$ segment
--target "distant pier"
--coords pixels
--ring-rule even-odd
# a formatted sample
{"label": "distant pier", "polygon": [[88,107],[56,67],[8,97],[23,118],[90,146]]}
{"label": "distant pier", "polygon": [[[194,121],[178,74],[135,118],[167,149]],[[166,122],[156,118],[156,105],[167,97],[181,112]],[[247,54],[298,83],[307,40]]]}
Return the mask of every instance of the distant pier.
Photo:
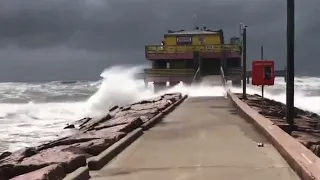
{"label": "distant pier", "polygon": [[[286,82],[286,70],[275,70],[274,73],[275,71],[275,76],[278,77],[283,77]],[[145,73],[139,73],[137,74],[136,74],[135,78],[138,79],[144,79],[146,78]],[[249,78],[253,77],[252,76],[252,71],[247,71],[246,75],[247,79],[247,83],[249,83]],[[163,77],[163,76],[164,75],[160,76]]]}

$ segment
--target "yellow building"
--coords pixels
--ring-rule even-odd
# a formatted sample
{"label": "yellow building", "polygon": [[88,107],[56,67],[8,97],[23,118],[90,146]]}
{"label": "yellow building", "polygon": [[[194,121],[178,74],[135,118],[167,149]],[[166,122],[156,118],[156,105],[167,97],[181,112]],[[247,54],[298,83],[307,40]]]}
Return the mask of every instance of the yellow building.
{"label": "yellow building", "polygon": [[201,29],[197,28],[195,30],[187,31],[182,30],[180,31],[168,31],[168,33],[164,34],[164,38],[161,45],[149,45],[145,47],[145,52],[146,58],[152,62],[152,69],[146,70],[146,81],[155,83],[156,84],[162,84],[168,81],[174,84],[181,81],[190,83],[196,71],[199,69],[202,76],[209,75],[220,74],[220,70],[221,66],[226,72],[229,69],[241,67],[241,55],[238,44],[233,43],[226,44],[224,38],[223,30],[214,31],[204,28]]}

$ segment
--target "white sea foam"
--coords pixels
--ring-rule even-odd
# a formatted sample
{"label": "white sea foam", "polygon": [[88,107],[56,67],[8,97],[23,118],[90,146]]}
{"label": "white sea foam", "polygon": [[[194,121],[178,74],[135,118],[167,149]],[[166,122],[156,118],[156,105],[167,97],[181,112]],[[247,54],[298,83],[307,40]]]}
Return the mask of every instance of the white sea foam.
{"label": "white sea foam", "polygon": [[[225,92],[223,88],[218,86],[207,86],[203,84],[196,86],[187,86],[181,83],[169,89],[154,95],[152,84],[146,89],[143,80],[135,79],[134,75],[142,70],[143,67],[122,67],[118,66],[106,69],[101,75],[102,79],[97,82],[86,82],[66,84],[56,83],[40,83],[36,84],[20,83],[4,83],[0,84],[1,101],[0,106],[0,151],[5,150],[15,150],[22,147],[35,145],[47,140],[55,139],[60,135],[66,135],[70,131],[62,129],[65,125],[87,116],[94,116],[102,113],[106,113],[108,109],[116,105],[123,105],[144,99],[153,97],[166,92],[179,92],[193,96],[224,96]],[[320,113],[320,78],[308,77],[296,78],[295,95],[295,105],[300,108]],[[282,78],[277,78],[275,87],[265,87],[265,96],[285,103],[285,83]],[[248,94],[260,94],[260,88],[248,85]],[[232,88],[232,92],[241,92],[240,88]]]}

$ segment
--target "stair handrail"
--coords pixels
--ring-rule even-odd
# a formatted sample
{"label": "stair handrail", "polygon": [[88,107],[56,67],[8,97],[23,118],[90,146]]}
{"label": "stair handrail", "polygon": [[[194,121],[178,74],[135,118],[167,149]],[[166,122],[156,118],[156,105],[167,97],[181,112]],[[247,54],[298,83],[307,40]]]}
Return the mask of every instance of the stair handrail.
{"label": "stair handrail", "polygon": [[194,83],[195,82],[200,70],[200,66],[195,73],[195,75],[194,75],[192,83]]}
{"label": "stair handrail", "polygon": [[227,89],[227,82],[224,71],[222,65],[220,68],[221,74],[221,78],[222,84],[226,91]]}

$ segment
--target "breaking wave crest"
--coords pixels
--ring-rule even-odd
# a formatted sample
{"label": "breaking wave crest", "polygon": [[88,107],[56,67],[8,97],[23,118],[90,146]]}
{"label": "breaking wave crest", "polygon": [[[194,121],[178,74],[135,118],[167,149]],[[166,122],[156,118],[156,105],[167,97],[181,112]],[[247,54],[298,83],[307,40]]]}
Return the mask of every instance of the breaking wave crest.
{"label": "breaking wave crest", "polygon": [[[144,80],[135,79],[135,74],[141,72],[143,67],[135,67],[131,68],[118,66],[107,69],[100,75],[104,78],[98,91],[90,98],[88,102],[94,113],[94,109],[109,108],[117,104],[121,105],[126,104],[143,99],[149,98],[163,93],[178,92],[191,96],[224,96],[225,92],[224,88],[220,86],[209,86],[202,84],[195,86],[187,86],[181,83],[157,94],[153,94],[153,85],[149,83],[148,88],[145,88]],[[318,102],[320,102],[320,78],[308,77],[295,78],[295,105],[303,109],[320,113],[320,107]],[[276,81],[275,86],[265,87],[265,97],[273,99],[285,103],[285,83],[283,78],[277,78]],[[261,94],[261,89],[259,87],[248,85],[248,90],[246,91],[250,94]],[[231,91],[240,93],[243,90],[239,88],[231,88]]]}
{"label": "breaking wave crest", "polygon": [[[0,151],[9,150],[15,150],[27,146],[32,146],[40,143],[49,140],[71,133],[67,130],[62,130],[66,124],[87,116],[95,116],[106,112],[112,107],[116,105],[123,105],[144,99],[155,97],[163,93],[180,92],[183,94],[187,94],[192,97],[197,96],[224,96],[225,92],[224,88],[219,86],[210,86],[203,84],[195,86],[187,86],[181,83],[164,91],[157,93],[153,93],[153,86],[150,82],[146,88],[143,80],[134,78],[137,73],[141,72],[144,66],[135,67],[115,66],[104,70],[101,74],[101,80],[97,81],[50,82],[44,83],[0,83],[0,106],[1,110],[0,115]],[[301,77],[295,79],[295,106],[318,113],[320,113],[320,78],[310,77]],[[285,103],[285,81],[281,78],[277,78],[275,86],[265,88],[265,96]],[[261,88],[248,85],[248,94],[261,94]],[[232,88],[232,92],[241,92],[240,88]]]}

